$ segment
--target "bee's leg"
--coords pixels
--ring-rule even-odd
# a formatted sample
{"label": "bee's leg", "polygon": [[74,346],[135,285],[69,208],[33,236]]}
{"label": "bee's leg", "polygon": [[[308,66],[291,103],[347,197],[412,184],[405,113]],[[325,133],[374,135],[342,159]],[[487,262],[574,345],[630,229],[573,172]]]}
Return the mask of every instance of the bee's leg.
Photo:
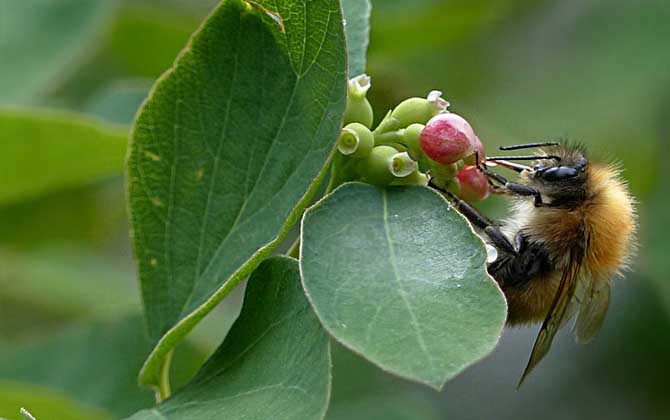
{"label": "bee's leg", "polygon": [[496,225],[469,204],[450,193],[441,189],[432,183],[429,183],[430,186],[443,193],[462,215],[463,215],[469,220],[471,224],[482,230],[491,240],[495,246],[509,253],[516,254],[517,252],[514,246],[510,241],[500,230]]}
{"label": "bee's leg", "polygon": [[[531,187],[521,184],[510,182],[504,177],[496,173],[490,171],[486,169],[483,169],[484,173],[491,179],[495,180],[503,186],[505,190],[516,195],[525,196],[534,196],[535,201],[534,203],[536,207],[548,206],[548,204],[544,203],[542,199],[541,193],[537,190]],[[502,193],[501,190],[497,190],[499,194]]]}

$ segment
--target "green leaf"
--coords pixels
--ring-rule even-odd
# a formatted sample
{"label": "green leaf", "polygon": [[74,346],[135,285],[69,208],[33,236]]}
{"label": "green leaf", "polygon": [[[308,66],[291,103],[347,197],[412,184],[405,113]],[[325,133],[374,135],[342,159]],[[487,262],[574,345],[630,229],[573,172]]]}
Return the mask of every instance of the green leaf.
{"label": "green leaf", "polygon": [[20,414],[21,408],[25,408],[33,415],[36,420],[46,419],[71,420],[110,420],[114,417],[103,411],[80,404],[68,397],[55,390],[39,386],[3,381],[0,384],[0,418],[10,420],[22,420],[28,418]]}
{"label": "green leaf", "polygon": [[250,420],[310,420],[322,419],[326,412],[330,390],[330,358],[329,339],[310,307],[301,287],[297,261],[286,257],[275,257],[263,262],[252,275],[249,281],[241,314],[223,343],[190,384],[155,409],[138,412],[130,419],[199,420],[203,419]]}
{"label": "green leaf", "polygon": [[56,190],[89,184],[99,179],[119,174],[122,169],[126,146],[127,133],[119,127],[105,125],[92,118],[70,113],[60,113],[32,110],[0,110],[0,132],[3,136],[0,145],[0,206]]}
{"label": "green leaf", "polygon": [[218,7],[197,32],[172,69],[158,81],[138,117],[131,140],[127,177],[134,243],[149,334],[157,344],[139,376],[142,384],[158,385],[161,368],[170,349],[269,254],[296,221],[325,174],[342,121],[346,84],[344,36],[339,4],[336,0],[307,1],[303,0],[263,1],[250,3],[228,0]]}
{"label": "green leaf", "polygon": [[0,103],[26,103],[47,91],[60,81],[96,39],[96,35],[104,28],[105,20],[112,15],[116,1],[64,0],[40,0],[38,1],[1,1],[0,6],[0,57],[2,57],[2,77],[0,77]]}
{"label": "green leaf", "polygon": [[340,342],[387,371],[440,389],[446,381],[491,351],[499,339],[506,317],[506,304],[501,292],[485,270],[485,250],[482,242],[462,216],[450,207],[444,198],[434,191],[424,187],[381,188],[352,182],[339,188],[305,213],[302,229],[301,271],[306,292],[323,325]]}
{"label": "green leaf", "polygon": [[369,0],[342,0],[343,15],[346,23],[345,27],[347,44],[348,56],[349,77],[352,78],[361,74],[365,73],[367,48],[369,44],[370,15],[372,6]]}

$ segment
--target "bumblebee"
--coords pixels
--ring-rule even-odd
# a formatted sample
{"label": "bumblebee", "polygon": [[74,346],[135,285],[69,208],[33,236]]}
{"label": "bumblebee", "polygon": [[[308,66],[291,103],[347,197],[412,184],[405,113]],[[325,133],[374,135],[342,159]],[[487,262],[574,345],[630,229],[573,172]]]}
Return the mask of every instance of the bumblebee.
{"label": "bumblebee", "polygon": [[[633,200],[617,166],[589,162],[582,147],[551,142],[500,147],[508,151],[539,147],[539,153],[528,156],[511,156],[489,157],[477,164],[487,176],[492,193],[511,196],[512,203],[511,217],[501,223],[492,222],[467,203],[451,196],[452,203],[473,225],[493,252],[487,264],[487,270],[500,286],[508,301],[508,326],[543,322],[519,385],[548,352],[557,331],[571,319],[575,318],[574,331],[578,342],[587,343],[593,338],[602,325],[610,302],[610,282],[628,265],[635,247],[636,217]],[[518,172],[518,182],[513,182],[489,169],[495,165]],[[530,167],[512,161],[531,161]]]}

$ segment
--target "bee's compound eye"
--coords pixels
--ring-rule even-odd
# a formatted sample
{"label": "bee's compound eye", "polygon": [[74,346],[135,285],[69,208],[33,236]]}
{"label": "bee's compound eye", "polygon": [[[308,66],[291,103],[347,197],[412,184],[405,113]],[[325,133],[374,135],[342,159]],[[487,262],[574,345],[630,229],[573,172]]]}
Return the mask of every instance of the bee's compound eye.
{"label": "bee's compound eye", "polygon": [[555,181],[577,177],[578,171],[574,167],[560,166],[552,168],[548,169],[541,174],[543,178],[548,181]]}

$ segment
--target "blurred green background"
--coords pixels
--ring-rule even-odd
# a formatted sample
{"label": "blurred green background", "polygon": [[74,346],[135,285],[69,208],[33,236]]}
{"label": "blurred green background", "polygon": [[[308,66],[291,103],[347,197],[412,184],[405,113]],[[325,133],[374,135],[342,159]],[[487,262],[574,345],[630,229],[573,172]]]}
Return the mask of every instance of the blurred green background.
{"label": "blurred green background", "polygon": [[[612,306],[604,327],[594,344],[579,348],[564,330],[550,355],[518,392],[514,388],[529,354],[536,328],[508,330],[494,353],[450,383],[441,394],[388,376],[341,348],[335,349],[333,401],[328,419],[592,419],[668,419],[670,410],[667,388],[670,375],[670,244],[670,165],[665,154],[670,144],[670,3],[666,0],[446,0],[376,0],[373,5],[368,71],[374,83],[370,95],[378,118],[402,99],[441,89],[455,111],[468,119],[489,151],[507,143],[566,138],[585,143],[593,160],[620,161],[638,203],[640,248],[627,278],[615,282]],[[150,348],[142,333],[141,310],[130,249],[120,166],[92,177],[18,195],[0,164],[0,417],[16,419],[19,405],[29,406],[39,419],[116,419],[151,404],[153,395],[136,387],[135,375]],[[113,130],[126,132],[135,112],[155,78],[168,68],[214,0],[184,1],[0,0],[0,114],[42,115],[26,110],[35,108],[86,113],[109,123]],[[174,369],[176,386],[184,382],[225,333],[236,314],[241,295],[239,290],[179,348]],[[21,156],[11,156],[6,122],[0,118],[0,163],[20,161],[25,174],[49,178],[48,169],[39,163],[50,148],[40,147]],[[506,213],[504,200],[494,198],[483,204],[484,211],[498,218]],[[70,165],[85,165],[86,156],[72,156]]]}

